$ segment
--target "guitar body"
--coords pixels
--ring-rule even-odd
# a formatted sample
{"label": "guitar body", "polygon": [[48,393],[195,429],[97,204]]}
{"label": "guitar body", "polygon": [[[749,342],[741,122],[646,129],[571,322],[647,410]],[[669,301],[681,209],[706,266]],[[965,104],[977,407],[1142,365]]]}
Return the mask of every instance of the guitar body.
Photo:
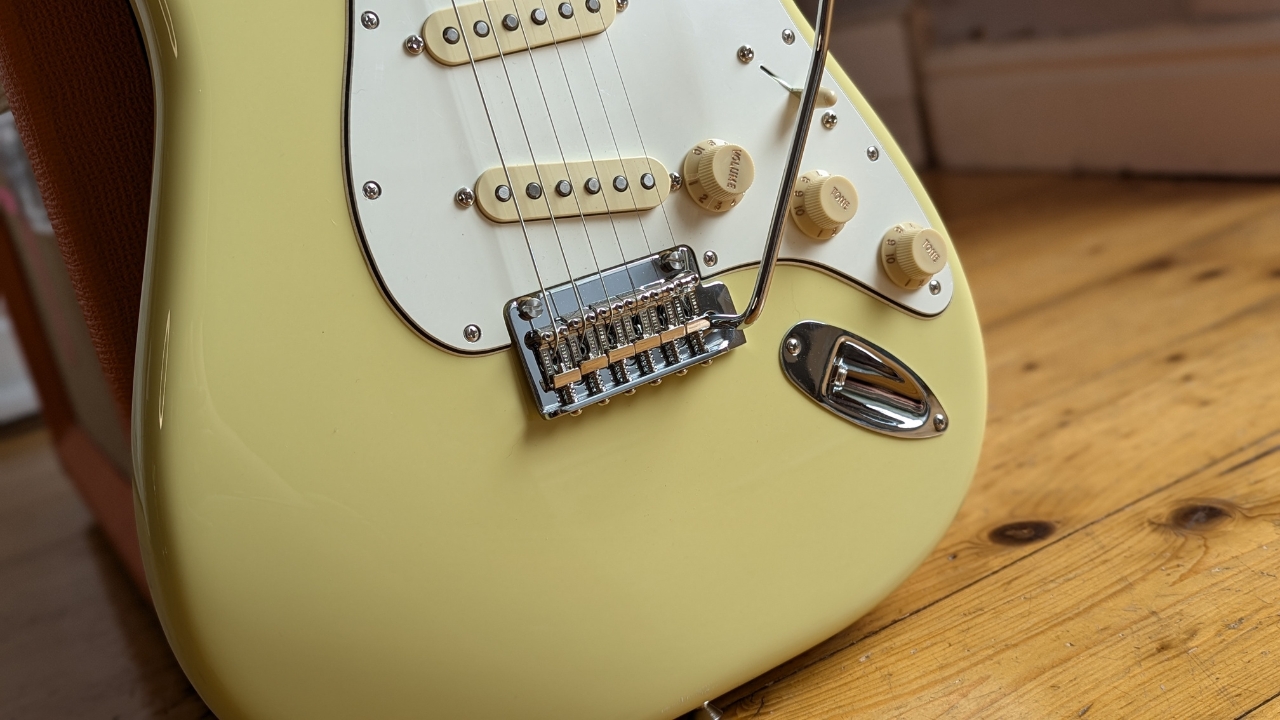
{"label": "guitar body", "polygon": [[[456,278],[508,277],[513,293],[477,310],[485,347],[468,350],[462,327],[439,333],[405,300],[375,214],[397,200],[392,185],[374,202],[361,194],[357,148],[375,133],[358,128],[360,82],[377,82],[376,62],[361,67],[360,5],[295,1],[137,0],[157,83],[160,141],[134,404],[134,458],[139,526],[152,594],[171,645],[192,683],[219,718],[604,718],[669,720],[805,650],[848,625],[906,578],[938,541],[959,506],[976,465],[985,419],[985,367],[977,319],[962,269],[951,251],[945,309],[911,313],[859,279],[785,253],[761,320],[745,330],[746,343],[687,374],[572,416],[543,419],[502,321],[503,303],[529,291],[527,271],[500,272],[461,261],[448,272]],[[889,351],[923,379],[946,407],[947,432],[922,440],[869,432],[822,407],[797,389],[780,368],[780,346],[796,323],[815,320],[846,329]],[[809,31],[795,8],[774,0],[696,0],[725,16],[724,27],[684,40],[688,73],[737,70],[733,16],[768,16],[774,44],[784,26]],[[753,228],[744,241],[758,260],[794,115],[783,98],[754,117],[783,150],[757,147],[757,188],[725,220]],[[896,177],[923,223],[942,233],[942,223],[890,136],[835,65],[827,81],[840,89],[841,125],[867,132],[883,153],[874,169]],[[446,199],[420,202],[422,243],[481,243],[505,231],[520,248],[519,225],[499,225]],[[674,239],[702,254],[721,230],[681,189],[644,215],[652,229],[667,211]],[[695,0],[635,0],[607,31],[625,61],[628,34],[660,12],[675,22]],[[709,125],[646,133],[647,152],[675,171],[694,142],[728,132]],[[472,140],[437,138],[441,150],[412,160],[423,175],[455,170],[457,149],[484,139],[483,118],[471,118]],[[708,282],[724,282],[740,309],[750,294],[757,267],[734,261],[700,270]],[[410,59],[421,74],[457,73],[476,90],[469,66],[447,67],[423,55]],[[627,76],[637,96],[668,81],[633,69]],[[478,156],[452,183],[473,182],[495,159]],[[861,187],[864,214],[892,203]],[[804,37],[778,65],[803,68]],[[851,224],[828,248],[872,231]],[[433,113],[453,114],[455,102],[439,93]],[[865,164],[867,142],[852,136],[846,143]],[[516,269],[521,256],[505,251],[495,262]],[[449,2],[418,2],[421,19]],[[874,243],[890,225],[874,219]]]}

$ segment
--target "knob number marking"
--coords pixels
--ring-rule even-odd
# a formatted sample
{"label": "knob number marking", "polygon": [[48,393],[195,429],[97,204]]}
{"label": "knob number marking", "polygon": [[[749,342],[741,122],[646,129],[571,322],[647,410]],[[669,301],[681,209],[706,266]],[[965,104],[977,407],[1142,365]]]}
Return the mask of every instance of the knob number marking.
{"label": "knob number marking", "polygon": [[881,258],[884,271],[894,283],[908,290],[917,290],[928,285],[935,275],[942,271],[948,262],[948,251],[942,235],[936,230],[924,228],[914,223],[902,223],[889,230],[882,240]]}

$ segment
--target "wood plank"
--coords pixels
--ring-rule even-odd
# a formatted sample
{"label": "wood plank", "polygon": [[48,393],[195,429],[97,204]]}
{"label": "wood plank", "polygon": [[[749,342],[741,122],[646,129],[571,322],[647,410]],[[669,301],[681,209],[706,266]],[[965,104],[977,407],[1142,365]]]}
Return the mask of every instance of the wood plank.
{"label": "wood plank", "polygon": [[919,612],[910,623],[900,623],[740,702],[728,716],[784,718],[847,717],[1238,717],[1270,699],[1280,686],[1280,621],[1273,608],[1280,599],[1280,430],[1217,463],[1041,547],[1035,554],[993,573],[969,589]]}
{"label": "wood plank", "polygon": [[[1261,238],[1236,259],[1230,250],[1237,233],[1219,233],[1191,242],[1185,259],[1152,271],[1123,273],[1064,302],[1051,323],[1032,315],[990,333],[989,354],[1027,352],[1061,340],[1063,371],[1042,381],[1013,363],[993,364],[993,397],[1007,384],[1010,396],[1020,397],[1014,410],[993,418],[979,473],[966,504],[936,552],[908,582],[859,622],[821,646],[721,699],[725,703],[803,667],[971,585],[1033,551],[1036,543],[997,544],[990,534],[1011,521],[1041,521],[1051,532],[1068,533],[1168,482],[1166,476],[1152,471],[1150,457],[1160,458],[1159,468],[1191,472],[1265,431],[1251,427],[1256,418],[1280,417],[1280,399],[1237,390],[1267,385],[1278,369],[1275,330],[1280,324],[1280,284],[1259,258],[1277,250],[1265,238],[1275,236],[1280,217],[1272,209],[1250,221]],[[1108,331],[1113,315],[1134,311],[1141,316],[1170,318],[1156,327],[1118,337]],[[1232,269],[1197,285],[1193,278],[1225,261]],[[1212,280],[1233,275],[1237,285],[1213,285]],[[1117,341],[1100,350],[1095,338]]]}
{"label": "wood plank", "polygon": [[123,718],[212,719],[173,658],[151,606],[139,595],[61,469],[48,432],[32,431],[0,439],[0,629],[0,718]]}

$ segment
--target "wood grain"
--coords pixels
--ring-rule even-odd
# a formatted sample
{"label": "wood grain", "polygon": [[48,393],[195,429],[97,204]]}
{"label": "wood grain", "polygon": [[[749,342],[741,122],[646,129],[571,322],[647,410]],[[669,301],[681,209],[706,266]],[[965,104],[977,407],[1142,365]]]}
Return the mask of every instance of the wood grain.
{"label": "wood grain", "polygon": [[[945,608],[975,614],[1001,606],[1014,568],[1040,570],[1035,582],[1051,583],[1065,574],[1063,560],[1043,552],[1088,529],[1098,539],[1098,523],[1202,473],[1280,428],[1280,390],[1273,381],[1280,369],[1280,188],[1271,185],[1028,178],[1026,183],[997,176],[935,179],[936,190],[971,278],[985,328],[990,363],[992,411],[983,458],[969,498],[941,544],[920,570],[871,613],[826,643],[718,700],[734,713],[775,717],[880,716],[935,717],[1032,717],[1073,715],[1088,704],[1089,687],[1073,682],[1051,703],[1044,696],[998,707],[994,699],[1023,683],[1004,656],[988,656],[972,670],[990,674],[993,682],[943,705],[904,706],[887,685],[871,682],[848,663],[887,643],[972,643],[976,628],[962,622],[943,628],[928,619]],[[1039,598],[1034,616],[1044,624],[1104,588],[1076,584]],[[1259,699],[1280,692],[1280,672],[1267,674],[1254,667]],[[1033,633],[1017,644],[1028,657],[1039,657],[1043,635]],[[1032,208],[1044,219],[1011,232],[1009,220]],[[895,686],[908,668],[900,658],[879,669]],[[1162,716],[1156,706],[1139,706],[1106,717]],[[1206,594],[1186,612],[1213,612],[1213,603]],[[1113,672],[1134,673],[1124,656],[1114,655]],[[911,692],[924,698],[929,674],[922,672]],[[1096,541],[1121,546],[1136,540],[1118,535]],[[1184,582],[1170,592],[1201,598]],[[1217,540],[1217,551],[1232,543],[1230,532]],[[1110,676],[1106,685],[1124,688],[1126,683]],[[1091,563],[1117,561],[1099,554]],[[1118,533],[1118,520],[1104,527]]]}

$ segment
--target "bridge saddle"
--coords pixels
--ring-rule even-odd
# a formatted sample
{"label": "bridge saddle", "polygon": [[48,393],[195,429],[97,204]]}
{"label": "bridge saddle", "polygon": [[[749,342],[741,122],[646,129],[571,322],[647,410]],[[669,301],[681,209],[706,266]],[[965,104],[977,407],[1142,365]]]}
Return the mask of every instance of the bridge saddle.
{"label": "bridge saddle", "polygon": [[546,419],[580,412],[584,407],[609,401],[615,394],[631,394],[641,385],[656,384],[672,373],[683,375],[691,367],[708,362],[747,341],[741,330],[712,326],[708,314],[736,314],[729,291],[722,283],[702,283],[693,251],[686,246],[680,246],[568,283],[509,302],[506,315],[514,346],[518,350],[539,411]]}

